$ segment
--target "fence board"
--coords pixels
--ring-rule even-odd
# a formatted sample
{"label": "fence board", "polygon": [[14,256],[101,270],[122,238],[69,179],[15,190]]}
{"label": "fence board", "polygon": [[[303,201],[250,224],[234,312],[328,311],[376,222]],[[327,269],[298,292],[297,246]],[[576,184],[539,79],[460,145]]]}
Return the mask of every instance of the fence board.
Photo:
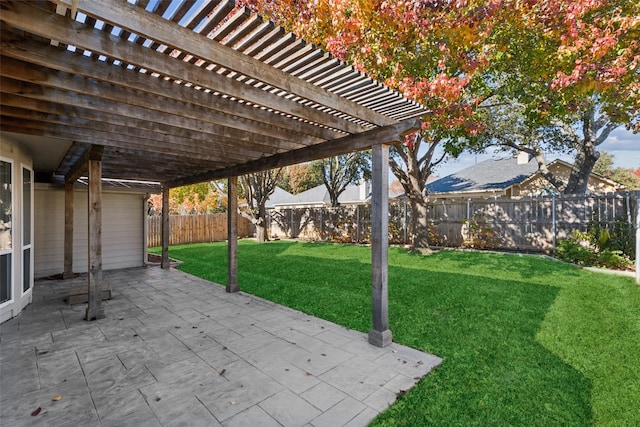
{"label": "fence board", "polygon": [[[223,241],[227,239],[227,213],[216,213],[218,214],[194,215],[170,215],[170,228],[169,245],[210,242],[217,241]],[[147,241],[149,247],[161,245],[161,216],[148,216],[148,232]],[[243,217],[238,216],[238,237],[248,237],[252,235],[251,225],[250,221]]]}
{"label": "fence board", "polygon": [[[474,241],[474,233],[477,228],[484,229],[486,235],[492,236],[485,247],[499,249],[537,251],[551,251],[557,240],[568,237],[573,230],[587,231],[589,225],[596,222],[611,229],[617,221],[624,221],[633,227],[632,221],[638,209],[636,201],[640,192],[582,196],[563,196],[535,198],[505,199],[439,200],[428,203],[428,218],[430,226],[430,241],[431,245],[458,247]],[[333,208],[305,208],[272,210],[267,222],[272,237],[302,238],[314,240],[327,240],[344,242],[365,243],[369,241],[371,222],[370,205],[358,205]],[[390,242],[396,244],[410,244],[410,234],[407,229],[411,219],[411,210],[406,203],[389,205],[389,224]]]}

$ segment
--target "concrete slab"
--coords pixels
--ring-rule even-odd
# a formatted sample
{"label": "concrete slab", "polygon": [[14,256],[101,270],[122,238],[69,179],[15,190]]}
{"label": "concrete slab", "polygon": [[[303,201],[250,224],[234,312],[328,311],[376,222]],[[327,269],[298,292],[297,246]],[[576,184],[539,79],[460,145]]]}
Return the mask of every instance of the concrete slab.
{"label": "concrete slab", "polygon": [[177,271],[151,267],[104,272],[105,279],[112,283],[113,299],[104,302],[106,318],[91,322],[83,321],[84,305],[68,306],[63,302],[69,290],[86,279],[81,276],[70,280],[38,280],[34,288],[34,302],[18,317],[0,325],[0,425],[173,426],[364,426],[395,401],[397,394],[410,388],[440,362],[439,358],[394,343],[382,350],[367,343],[367,335],[243,293],[227,294],[223,287]]}

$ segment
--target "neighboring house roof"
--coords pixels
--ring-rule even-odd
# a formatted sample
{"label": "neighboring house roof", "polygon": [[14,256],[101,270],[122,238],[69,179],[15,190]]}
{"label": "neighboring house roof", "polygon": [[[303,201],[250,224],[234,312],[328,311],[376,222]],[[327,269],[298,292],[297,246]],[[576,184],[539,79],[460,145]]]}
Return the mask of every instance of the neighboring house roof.
{"label": "neighboring house roof", "polygon": [[[541,177],[537,163],[534,159],[527,161],[518,161],[518,157],[508,158],[490,159],[437,180],[427,185],[429,194],[475,193],[479,194],[490,193],[496,194],[500,193],[505,194],[507,190],[514,187],[528,185],[535,180]],[[616,189],[622,186],[612,180],[592,172],[589,177],[602,185]],[[557,168],[567,171],[571,171],[572,165],[557,158],[547,165],[550,169]]]}
{"label": "neighboring house roof", "polygon": [[484,191],[501,191],[511,186],[522,182],[539,170],[537,163],[534,159],[522,164],[518,164],[517,158],[501,158],[499,159],[490,159],[437,180],[427,185],[428,193],[435,193],[465,192]]}
{"label": "neighboring house roof", "polygon": [[272,195],[268,199],[266,204],[266,208],[274,208],[276,204],[278,204],[289,199],[294,196],[293,195],[280,187],[276,187]]}
{"label": "neighboring house roof", "polygon": [[[305,191],[296,195],[290,195],[290,197],[283,200],[268,207],[274,207],[309,206],[327,206],[331,204],[331,200],[326,186],[323,184]],[[352,185],[347,186],[343,193],[341,193],[338,199],[340,204],[349,204],[366,203],[370,201],[371,195],[371,183],[367,181],[360,184]],[[389,189],[389,198],[395,198],[399,195]]]}

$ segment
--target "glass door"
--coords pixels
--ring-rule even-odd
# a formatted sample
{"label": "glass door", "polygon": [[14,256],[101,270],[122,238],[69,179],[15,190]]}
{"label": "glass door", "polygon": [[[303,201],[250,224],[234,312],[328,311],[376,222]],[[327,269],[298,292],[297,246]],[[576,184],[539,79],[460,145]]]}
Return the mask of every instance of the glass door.
{"label": "glass door", "polygon": [[22,270],[23,284],[22,289],[24,294],[32,288],[32,208],[33,192],[32,171],[24,166],[22,169],[22,196],[23,200],[22,207]]}

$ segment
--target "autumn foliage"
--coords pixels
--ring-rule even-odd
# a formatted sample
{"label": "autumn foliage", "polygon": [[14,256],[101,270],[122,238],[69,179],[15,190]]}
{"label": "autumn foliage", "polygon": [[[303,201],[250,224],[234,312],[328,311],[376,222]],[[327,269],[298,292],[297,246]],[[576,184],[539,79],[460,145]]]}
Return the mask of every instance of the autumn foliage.
{"label": "autumn foliage", "polygon": [[585,97],[596,93],[600,96],[604,111],[638,130],[640,79],[637,74],[640,57],[640,7],[638,2],[623,0],[434,0],[389,1],[375,0],[286,0],[270,1],[244,0],[245,4],[268,16],[306,40],[326,49],[339,59],[348,61],[380,81],[431,108],[432,114],[425,118],[425,127],[445,129],[460,128],[474,135],[482,124],[472,118],[477,106],[496,94],[506,94],[528,101],[530,113],[539,119],[551,114],[560,114],[567,109],[578,109]]}

